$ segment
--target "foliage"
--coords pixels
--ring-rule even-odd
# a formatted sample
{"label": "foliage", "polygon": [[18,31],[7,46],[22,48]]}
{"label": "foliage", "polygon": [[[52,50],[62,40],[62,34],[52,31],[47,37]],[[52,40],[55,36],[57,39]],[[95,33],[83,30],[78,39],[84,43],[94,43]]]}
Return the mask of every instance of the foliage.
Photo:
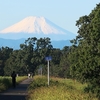
{"label": "foliage", "polygon": [[[91,13],[87,16],[87,15],[80,17],[78,21],[77,20],[76,24],[79,28],[78,32],[78,36],[72,41],[74,45],[71,47],[71,51],[69,56],[71,67],[70,66],[71,71],[71,75],[76,78],[82,82],[86,82],[88,83],[88,87],[85,90],[89,92],[90,90],[92,93],[96,93],[98,98],[100,98],[100,58],[99,60],[100,56],[100,37],[99,39],[100,35],[100,4],[97,4],[96,8],[93,9]],[[75,44],[78,42],[78,45]]]}
{"label": "foliage", "polygon": [[5,90],[9,87],[11,86],[11,78],[9,77],[0,77],[0,92],[4,91]]}
{"label": "foliage", "polygon": [[0,49],[0,75],[3,76],[4,74],[4,69],[6,60],[8,59],[13,50],[12,48],[6,47],[5,48],[3,47],[1,48]]}
{"label": "foliage", "polygon": [[65,77],[70,78],[71,77],[70,74],[70,66],[69,68],[70,65],[68,57],[69,52],[70,48],[71,47],[65,46],[62,51],[62,54],[60,62],[60,67],[59,76],[62,77],[67,78]]}
{"label": "foliage", "polygon": [[43,71],[43,73],[41,74],[46,75],[47,73],[47,61],[45,61],[45,57],[51,56],[52,58],[52,60],[50,62],[50,75],[53,76],[65,77],[69,77],[69,63],[67,58],[69,47],[67,46],[63,48],[63,50],[58,49],[53,47],[51,43],[50,38],[43,38],[37,39],[36,37],[32,37],[27,39],[26,39],[24,43],[22,44],[20,44],[20,49],[18,50],[13,50],[12,48],[6,47],[4,48],[3,46],[0,50],[0,71],[1,75],[4,75],[9,76],[14,71],[20,75],[27,75],[29,73],[37,74],[41,67]]}
{"label": "foliage", "polygon": [[33,82],[32,82],[28,88],[30,90],[36,89],[36,88],[44,86],[48,86],[47,85],[46,79],[47,80],[46,78],[41,76],[36,76],[38,77],[35,77]]}
{"label": "foliage", "polygon": [[42,38],[38,39],[34,37],[32,38],[28,38],[27,41],[26,39],[24,44],[20,44],[20,50],[15,50],[11,53],[9,57],[5,62],[4,73],[5,75],[9,75],[11,74],[13,70],[17,71],[15,72],[21,75],[25,75],[31,72],[34,73],[36,69],[36,67],[40,65],[42,63],[46,64],[45,63],[45,56],[49,54],[51,49],[52,49],[52,46],[49,38],[44,38],[44,39]]}

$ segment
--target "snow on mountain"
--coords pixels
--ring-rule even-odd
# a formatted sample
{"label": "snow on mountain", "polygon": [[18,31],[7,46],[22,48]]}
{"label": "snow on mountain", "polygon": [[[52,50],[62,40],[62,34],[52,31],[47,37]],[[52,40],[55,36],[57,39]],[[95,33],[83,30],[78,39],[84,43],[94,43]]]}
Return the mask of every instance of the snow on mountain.
{"label": "snow on mountain", "polygon": [[0,37],[3,38],[17,39],[24,38],[32,37],[33,36],[38,38],[43,37],[49,37],[54,40],[60,40],[58,39],[62,40],[65,39],[63,40],[71,39],[75,37],[75,34],[72,33],[54,24],[54,23],[43,17],[37,17],[32,16],[28,17],[13,25],[1,31],[0,32]]}

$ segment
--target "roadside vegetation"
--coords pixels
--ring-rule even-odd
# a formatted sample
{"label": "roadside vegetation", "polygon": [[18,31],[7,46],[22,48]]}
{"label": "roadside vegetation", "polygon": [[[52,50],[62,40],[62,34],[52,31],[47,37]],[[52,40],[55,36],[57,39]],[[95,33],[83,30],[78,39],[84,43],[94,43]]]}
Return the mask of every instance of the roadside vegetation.
{"label": "roadside vegetation", "polygon": [[[11,77],[5,76],[7,77],[4,77],[0,76],[0,92],[1,92],[7,89],[12,86],[12,84]],[[22,81],[28,77],[25,76],[20,76],[16,78],[16,82],[18,82],[15,84],[18,84]]]}
{"label": "roadside vegetation", "polygon": [[82,84],[79,82],[75,81],[71,79],[55,78],[54,77],[50,78],[50,84],[48,87],[47,81],[47,77],[43,76],[36,76],[35,75],[34,80],[30,85],[28,89],[29,91],[29,96],[26,98],[29,100],[98,100],[95,96],[95,95],[90,93],[86,93],[85,94],[84,89],[87,85],[88,84]]}

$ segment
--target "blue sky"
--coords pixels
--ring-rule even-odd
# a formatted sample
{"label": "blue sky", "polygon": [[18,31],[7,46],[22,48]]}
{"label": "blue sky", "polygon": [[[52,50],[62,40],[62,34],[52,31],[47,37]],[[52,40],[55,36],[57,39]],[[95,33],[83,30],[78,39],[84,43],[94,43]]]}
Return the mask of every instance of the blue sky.
{"label": "blue sky", "polygon": [[88,15],[91,11],[92,10],[96,7],[96,4],[100,3],[100,0],[0,0],[0,30],[2,30],[20,21],[26,17],[31,16],[41,16],[45,17],[54,23],[63,28],[74,33],[77,33],[78,30],[76,26],[75,27],[76,22],[81,16]]}

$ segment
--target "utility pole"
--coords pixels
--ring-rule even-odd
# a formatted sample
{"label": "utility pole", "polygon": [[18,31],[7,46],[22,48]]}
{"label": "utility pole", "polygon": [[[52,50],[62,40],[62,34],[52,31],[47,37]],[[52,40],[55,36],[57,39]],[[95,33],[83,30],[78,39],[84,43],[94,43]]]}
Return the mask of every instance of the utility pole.
{"label": "utility pole", "polygon": [[49,85],[49,60],[47,61],[48,63],[48,87]]}
{"label": "utility pole", "polygon": [[41,68],[41,77],[42,75],[42,66]]}
{"label": "utility pole", "polygon": [[48,81],[48,87],[49,85],[49,80],[50,82],[49,73],[49,61],[52,59],[50,55],[49,57],[46,57],[45,59],[47,62],[48,70],[47,71],[48,75],[47,73]]}

